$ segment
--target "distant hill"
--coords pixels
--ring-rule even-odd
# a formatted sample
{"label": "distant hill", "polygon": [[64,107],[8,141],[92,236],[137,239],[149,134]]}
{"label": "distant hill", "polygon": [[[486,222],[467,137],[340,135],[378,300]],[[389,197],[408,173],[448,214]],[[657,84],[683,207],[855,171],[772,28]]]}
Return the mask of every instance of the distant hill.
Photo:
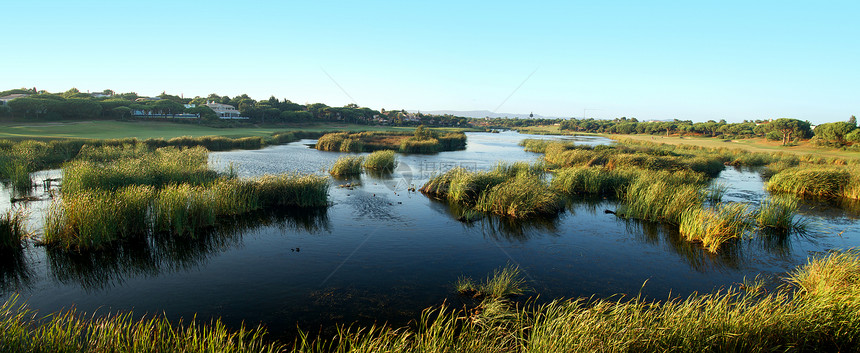
{"label": "distant hill", "polygon": [[[496,113],[486,110],[464,111],[442,110],[435,110],[433,111],[420,111],[421,113],[439,115],[451,115],[463,117],[478,118],[490,117],[493,118],[529,118],[529,113],[524,114],[504,113]],[[558,117],[550,117],[534,114],[533,118],[540,119],[554,119]],[[417,110],[407,110],[411,113],[417,113]]]}

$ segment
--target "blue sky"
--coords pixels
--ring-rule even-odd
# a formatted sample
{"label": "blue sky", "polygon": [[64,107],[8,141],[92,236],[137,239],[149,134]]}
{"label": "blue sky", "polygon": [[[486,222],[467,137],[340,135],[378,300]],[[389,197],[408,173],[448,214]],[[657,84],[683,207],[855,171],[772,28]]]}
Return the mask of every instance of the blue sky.
{"label": "blue sky", "polygon": [[741,120],[787,117],[819,122],[846,120],[860,113],[860,2],[714,1],[667,2],[577,1],[549,2],[477,2],[459,1],[409,2],[355,1],[153,1],[142,2],[100,1],[21,1],[4,4],[0,27],[5,35],[0,51],[0,89],[28,87],[62,92],[74,86],[83,91],[112,90],[150,95],[166,92],[191,96],[248,94],[260,100],[273,95],[300,103],[322,102],[337,107],[353,102],[370,108],[436,110],[484,110],[566,117],[587,115],[594,118],[636,117],[640,119]]}

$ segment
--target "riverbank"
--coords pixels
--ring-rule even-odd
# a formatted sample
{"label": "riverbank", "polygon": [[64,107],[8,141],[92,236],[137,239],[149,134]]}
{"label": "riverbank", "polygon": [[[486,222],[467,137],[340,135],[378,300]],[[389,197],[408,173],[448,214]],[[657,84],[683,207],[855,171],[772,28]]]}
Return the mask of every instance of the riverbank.
{"label": "riverbank", "polygon": [[782,146],[781,141],[772,141],[762,138],[752,138],[727,140],[718,138],[698,136],[683,136],[673,135],[668,137],[659,135],[637,134],[598,134],[575,132],[561,129],[557,126],[535,126],[516,129],[521,133],[536,135],[589,136],[600,136],[616,140],[629,139],[639,141],[644,141],[672,145],[687,145],[710,148],[728,148],[751,152],[770,153],[779,152],[801,156],[814,155],[818,157],[860,159],[860,154],[833,148],[815,146],[806,141],[802,141],[792,146]]}
{"label": "riverbank", "polygon": [[[351,124],[304,124],[272,125],[226,128],[218,128],[203,125],[184,123],[100,120],[99,121],[34,123],[0,123],[0,139],[37,139],[41,140],[54,139],[102,139],[135,138],[141,139],[156,138],[162,138],[167,139],[184,136],[200,137],[205,136],[220,136],[233,138],[257,136],[266,137],[278,132],[291,131],[324,132],[335,131],[347,131],[351,132],[366,131],[413,131],[415,127],[375,126]],[[462,131],[465,129],[440,128],[445,131]]]}

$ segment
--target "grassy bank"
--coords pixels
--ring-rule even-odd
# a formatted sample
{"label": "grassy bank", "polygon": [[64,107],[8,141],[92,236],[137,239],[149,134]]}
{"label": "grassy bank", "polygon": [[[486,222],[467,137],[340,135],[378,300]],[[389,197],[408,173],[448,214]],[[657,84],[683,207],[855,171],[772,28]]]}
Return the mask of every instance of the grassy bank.
{"label": "grassy bank", "polygon": [[175,235],[193,235],[199,231],[214,226],[220,217],[235,216],[258,210],[276,207],[323,207],[327,205],[328,179],[322,176],[289,174],[264,176],[251,179],[238,179],[231,175],[221,175],[207,168],[207,151],[201,147],[187,149],[167,148],[151,150],[141,147],[127,146],[85,150],[79,159],[64,166],[62,197],[52,202],[45,219],[44,234],[41,241],[46,244],[78,249],[97,248],[118,240],[160,233]]}
{"label": "grassy bank", "polygon": [[408,327],[394,328],[385,325],[368,327],[342,326],[333,338],[312,339],[304,332],[294,344],[267,343],[264,330],[241,328],[232,332],[217,320],[208,324],[191,321],[172,324],[164,318],[132,319],[131,314],[115,314],[95,319],[74,311],[57,312],[43,319],[13,299],[0,306],[0,345],[5,351],[28,352],[66,351],[89,352],[213,351],[224,352],[454,352],[467,351],[490,352],[656,352],[675,351],[684,352],[857,351],[860,338],[860,253],[849,251],[813,259],[791,272],[783,284],[769,293],[755,282],[712,293],[656,301],[640,298],[554,300],[543,305],[531,301],[518,305],[506,298],[523,292],[523,277],[510,268],[499,270],[479,286],[486,294],[460,310],[446,305],[428,309]]}
{"label": "grassy bank", "polygon": [[441,132],[421,127],[412,132],[369,132],[351,133],[343,132],[327,134],[319,138],[315,147],[320,150],[325,151],[354,152],[370,152],[382,150],[392,150],[404,153],[435,153],[443,151],[464,150],[466,143],[466,137],[464,133],[458,132]]}

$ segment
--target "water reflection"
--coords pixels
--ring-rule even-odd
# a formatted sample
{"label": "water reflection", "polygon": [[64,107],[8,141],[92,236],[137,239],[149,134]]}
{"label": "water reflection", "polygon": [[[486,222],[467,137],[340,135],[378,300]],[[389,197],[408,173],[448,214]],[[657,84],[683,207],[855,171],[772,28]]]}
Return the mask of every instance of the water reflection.
{"label": "water reflection", "polygon": [[184,237],[172,235],[155,235],[114,244],[104,249],[78,252],[51,248],[46,249],[48,265],[54,278],[62,284],[78,284],[88,292],[106,290],[123,284],[128,279],[136,277],[153,277],[163,274],[203,267],[209,259],[219,254],[242,246],[242,240],[245,234],[264,227],[273,227],[286,233],[300,231],[315,234],[329,232],[330,226],[326,208],[302,210],[286,209],[255,213],[241,217],[224,220],[215,227],[191,237]]}
{"label": "water reflection", "polygon": [[625,225],[629,234],[633,235],[635,239],[644,243],[654,245],[665,244],[668,249],[675,253],[693,269],[699,272],[707,272],[725,269],[737,269],[742,266],[743,260],[740,243],[730,242],[722,245],[717,253],[712,253],[706,250],[699,244],[685,240],[682,235],[678,232],[677,227],[657,222],[652,222],[629,219],[621,220]]}
{"label": "water reflection", "polygon": [[15,248],[11,249],[0,249],[0,292],[4,293],[8,291],[21,289],[29,286],[33,275],[31,270],[27,264],[27,257],[23,248]]}

